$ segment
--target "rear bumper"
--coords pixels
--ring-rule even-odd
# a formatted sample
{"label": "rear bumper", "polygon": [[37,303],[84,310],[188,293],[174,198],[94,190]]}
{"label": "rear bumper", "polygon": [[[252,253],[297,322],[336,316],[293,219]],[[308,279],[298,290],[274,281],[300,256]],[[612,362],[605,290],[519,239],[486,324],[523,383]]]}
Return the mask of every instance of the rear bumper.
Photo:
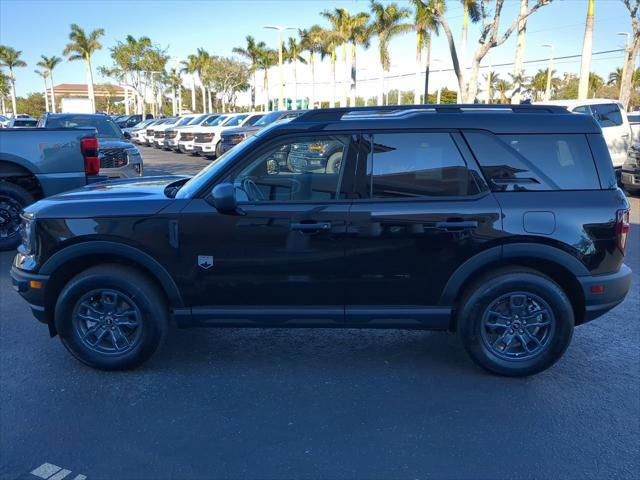
{"label": "rear bumper", "polygon": [[[622,302],[625,298],[630,288],[632,277],[632,272],[630,268],[623,264],[619,271],[611,274],[576,277],[581,285],[585,300],[585,322],[592,320],[601,316]],[[593,289],[599,292],[602,286],[602,293],[593,293]]]}
{"label": "rear bumper", "polygon": [[[50,276],[44,275],[36,274],[19,269],[14,265],[11,269],[10,273],[13,288],[26,300],[30,307],[35,318],[44,323],[48,323],[47,320],[44,307],[45,301],[45,291],[46,285]],[[38,282],[39,288],[33,288],[32,282]]]}

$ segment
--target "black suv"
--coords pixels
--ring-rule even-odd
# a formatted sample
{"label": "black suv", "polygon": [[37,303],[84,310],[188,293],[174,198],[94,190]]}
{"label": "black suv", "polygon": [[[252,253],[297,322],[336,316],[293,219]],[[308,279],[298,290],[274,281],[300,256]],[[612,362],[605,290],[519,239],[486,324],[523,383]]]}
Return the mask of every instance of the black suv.
{"label": "black suv", "polygon": [[165,336],[171,321],[179,326],[404,328],[456,331],[471,357],[481,366],[497,374],[527,376],[550,367],[568,347],[574,327],[596,318],[622,302],[629,288],[632,274],[622,261],[629,228],[629,205],[618,185],[600,128],[592,117],[572,114],[556,106],[427,106],[312,110],[287,123],[267,127],[191,178],[161,177],[94,185],[40,201],[24,211],[23,241],[11,270],[13,283],[37,316],[77,359],[101,370],[134,367],[150,357]]}

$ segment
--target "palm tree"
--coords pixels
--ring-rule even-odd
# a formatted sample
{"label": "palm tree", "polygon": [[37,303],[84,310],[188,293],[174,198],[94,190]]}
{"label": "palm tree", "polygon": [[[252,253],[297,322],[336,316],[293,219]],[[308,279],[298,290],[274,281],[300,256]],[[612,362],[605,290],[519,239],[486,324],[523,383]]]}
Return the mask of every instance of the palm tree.
{"label": "palm tree", "polygon": [[347,38],[351,46],[351,71],[350,102],[351,106],[355,106],[356,96],[356,56],[357,46],[360,45],[365,48],[369,48],[371,33],[368,23],[370,18],[368,13],[364,12],[360,12],[353,15],[347,15],[344,20],[344,24]]}
{"label": "palm tree", "polygon": [[300,30],[298,32],[301,39],[300,45],[304,50],[309,52],[309,63],[311,70],[312,82],[312,90],[309,103],[309,108],[314,108],[316,99],[315,96],[315,53],[321,53],[323,41],[323,34],[324,30],[318,25],[314,25],[308,29]]}
{"label": "palm tree", "polygon": [[255,38],[250,35],[246,37],[247,46],[243,48],[241,47],[237,47],[233,48],[232,52],[239,55],[250,61],[250,71],[253,75],[253,83],[251,93],[251,106],[252,110],[255,110],[256,104],[255,105],[257,82],[257,78],[256,78],[258,67],[258,59],[260,50],[266,49],[266,44],[263,42],[256,43]]}
{"label": "palm tree", "polygon": [[196,113],[196,95],[195,91],[196,85],[195,76],[197,72],[198,68],[198,58],[192,54],[188,56],[186,61],[183,60],[181,63],[181,73],[188,74],[191,78],[191,108],[192,112]]}
{"label": "palm tree", "polygon": [[332,92],[330,106],[332,108],[336,106],[336,49],[339,47],[341,40],[340,36],[336,34],[334,30],[325,30],[323,36],[323,40],[320,53],[322,61],[328,55],[330,59],[332,80]]}
{"label": "palm tree", "polygon": [[274,50],[266,47],[260,49],[259,52],[257,66],[264,70],[264,87],[265,91],[264,102],[264,110],[265,112],[269,110],[269,91],[268,72],[270,68],[278,64],[278,53]]}
{"label": "palm tree", "polygon": [[[425,81],[428,82],[429,69],[430,63],[431,37],[432,33],[438,34],[438,23],[433,14],[433,10],[426,5],[422,0],[409,0],[415,7],[414,26],[417,36],[416,63],[416,73],[414,93],[414,104],[420,103],[420,95],[422,88],[421,81],[422,69],[422,51],[426,48],[426,73],[427,77]],[[424,103],[428,103],[428,83],[425,83],[425,96]]]}
{"label": "palm tree", "polygon": [[44,82],[44,91],[45,107],[45,111],[48,113],[50,110],[49,106],[48,85],[47,79],[49,76],[49,72],[46,70],[41,71],[36,69],[34,72],[35,73],[43,78]]}
{"label": "palm tree", "polygon": [[507,94],[512,88],[512,84],[509,81],[499,78],[496,74],[496,78],[494,88],[496,92],[500,95],[499,103],[505,104],[510,102]]}
{"label": "palm tree", "polygon": [[207,68],[211,58],[210,54],[203,48],[198,48],[195,56],[196,58],[196,71],[201,84],[201,89],[203,109],[203,113],[209,113],[212,109],[210,96],[209,99],[209,107],[207,110],[207,102],[206,98],[207,96],[206,87],[203,81],[203,74]]}
{"label": "palm tree", "polygon": [[593,42],[594,20],[594,0],[588,0],[588,6],[583,45],[578,95],[578,99],[586,99],[589,91],[589,77]]}
{"label": "palm tree", "polygon": [[[477,0],[459,0],[463,5],[463,17],[461,33],[460,63],[463,69],[466,68],[466,51],[468,34],[469,20],[473,23],[479,22],[481,15],[479,6]],[[459,100],[460,92],[458,92],[458,102]]]}
{"label": "palm tree", "polygon": [[289,37],[287,46],[283,49],[283,59],[288,63],[293,63],[293,77],[294,91],[292,108],[297,110],[297,101],[298,97],[297,90],[297,66],[298,62],[305,64],[308,62],[301,56],[302,46],[294,37]]}
{"label": "palm tree", "polygon": [[[328,10],[321,13],[324,18],[328,20],[331,25],[331,33],[334,39],[341,48],[342,58],[342,62],[344,66],[344,71],[346,74],[347,62],[347,52],[348,32],[349,34],[348,26],[349,14],[347,10],[343,8],[335,8],[333,12]],[[346,106],[347,98],[347,88],[345,83],[345,88],[342,89],[341,106]]]}
{"label": "palm tree", "polygon": [[516,42],[516,50],[513,74],[510,75],[513,81],[513,91],[511,101],[515,104],[519,104],[522,96],[524,71],[524,58],[526,38],[526,30],[527,18],[524,16],[528,9],[528,0],[520,0],[520,16],[524,18],[518,23],[518,32]]}
{"label": "palm tree", "polygon": [[181,113],[180,103],[178,99],[181,95],[182,79],[179,70],[176,68],[172,68],[169,72],[165,72],[165,83],[168,85],[172,92],[172,115],[174,116]]}
{"label": "palm tree", "polygon": [[595,97],[596,93],[605,83],[603,78],[593,72],[590,72],[589,77],[588,86],[588,90],[589,94]]}
{"label": "palm tree", "polygon": [[16,50],[8,46],[0,46],[0,66],[4,66],[8,68],[9,72],[9,79],[11,88],[12,111],[14,116],[17,115],[17,108],[15,84],[15,78],[14,69],[27,66],[26,62],[19,58],[21,57],[22,51]]}
{"label": "palm tree", "polygon": [[370,6],[373,14],[373,23],[371,27],[374,34],[378,37],[379,47],[379,55],[381,67],[381,74],[377,101],[378,105],[383,105],[384,87],[384,80],[385,72],[389,72],[391,61],[390,63],[389,46],[390,40],[396,35],[407,32],[413,29],[413,25],[406,23],[401,23],[403,19],[409,18],[410,12],[408,9],[399,7],[396,3],[392,3],[385,6],[377,0],[371,0]]}
{"label": "palm tree", "polygon": [[92,111],[95,112],[95,98],[93,82],[93,75],[91,63],[91,57],[94,52],[102,48],[102,46],[99,41],[100,37],[104,36],[104,29],[96,29],[92,31],[87,35],[85,31],[76,24],[71,24],[71,31],[69,35],[70,43],[68,43],[63,52],[63,55],[67,56],[69,61],[83,60],[86,62],[88,81],[88,92],[92,107]]}
{"label": "palm tree", "polygon": [[37,63],[38,66],[47,70],[49,74],[49,79],[51,86],[51,111],[56,114],[56,106],[54,84],[53,75],[53,71],[56,66],[62,62],[61,58],[54,55],[50,57],[48,57],[41,55],[42,60]]}
{"label": "palm tree", "polygon": [[[548,73],[548,69],[539,69],[536,73],[532,78],[528,86],[531,90],[533,92],[534,100],[539,101],[544,93],[546,89],[547,77]],[[559,78],[555,76],[556,71],[551,69],[551,84],[552,90],[558,87],[561,82]]]}

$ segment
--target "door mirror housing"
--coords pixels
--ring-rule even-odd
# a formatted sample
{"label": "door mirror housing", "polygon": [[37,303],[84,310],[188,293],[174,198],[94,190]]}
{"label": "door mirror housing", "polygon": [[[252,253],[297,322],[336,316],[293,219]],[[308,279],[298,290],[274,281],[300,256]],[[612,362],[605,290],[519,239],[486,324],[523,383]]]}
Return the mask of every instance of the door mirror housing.
{"label": "door mirror housing", "polygon": [[213,188],[210,196],[212,205],[221,213],[231,215],[242,215],[245,213],[238,206],[235,194],[235,186],[231,183],[220,183]]}

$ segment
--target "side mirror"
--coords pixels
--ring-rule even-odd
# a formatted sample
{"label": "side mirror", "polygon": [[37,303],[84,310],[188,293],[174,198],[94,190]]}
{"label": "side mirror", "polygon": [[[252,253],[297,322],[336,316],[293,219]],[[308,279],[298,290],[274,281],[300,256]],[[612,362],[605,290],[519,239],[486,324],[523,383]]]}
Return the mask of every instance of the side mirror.
{"label": "side mirror", "polygon": [[238,207],[235,195],[235,186],[231,183],[222,183],[215,186],[212,191],[211,196],[213,205],[220,213],[232,215],[242,215],[245,213]]}
{"label": "side mirror", "polygon": [[131,139],[131,136],[129,132],[124,132],[123,136],[124,136],[125,139]]}

